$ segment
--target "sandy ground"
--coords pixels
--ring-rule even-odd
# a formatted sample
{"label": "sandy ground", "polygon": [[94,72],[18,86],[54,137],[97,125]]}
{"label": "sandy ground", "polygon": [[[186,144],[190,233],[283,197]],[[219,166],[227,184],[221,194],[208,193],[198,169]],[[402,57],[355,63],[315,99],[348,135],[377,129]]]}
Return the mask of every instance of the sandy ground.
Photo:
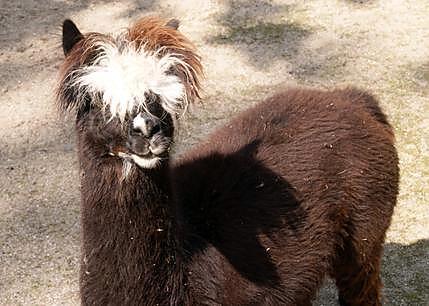
{"label": "sandy ground", "polygon": [[[53,93],[58,66],[62,58],[60,46],[60,24],[65,17],[72,17],[83,31],[116,31],[142,15],[153,13],[176,17],[182,21],[181,30],[196,43],[204,60],[206,79],[203,103],[194,107],[182,124],[176,150],[179,154],[196,143],[215,127],[226,121],[231,115],[257,102],[282,86],[294,84],[322,87],[350,84],[369,89],[378,96],[395,129],[401,164],[401,190],[392,225],[387,237],[383,267],[385,305],[429,305],[429,138],[429,2],[425,0],[358,1],[346,0],[295,1],[279,0],[204,1],[130,0],[123,1],[29,0],[12,1],[0,0],[0,290],[0,305],[78,305],[77,283],[79,248],[79,186],[72,117],[65,124],[54,111]],[[335,305],[336,290],[328,282],[314,305]]]}

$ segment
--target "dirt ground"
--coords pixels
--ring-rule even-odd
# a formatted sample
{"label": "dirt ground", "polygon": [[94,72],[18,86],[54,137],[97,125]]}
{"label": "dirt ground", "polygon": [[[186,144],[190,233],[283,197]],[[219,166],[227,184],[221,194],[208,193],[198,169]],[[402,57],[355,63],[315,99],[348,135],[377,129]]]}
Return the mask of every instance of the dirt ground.
{"label": "dirt ground", "polygon": [[[401,190],[392,225],[387,236],[383,266],[385,305],[428,305],[429,295],[429,0],[360,0],[324,0],[304,1],[272,0],[211,1],[149,0],[102,1],[56,0],[46,1],[28,0],[12,1],[0,0],[0,299],[0,305],[78,305],[79,211],[79,185],[72,117],[66,123],[56,115],[53,98],[58,66],[62,59],[60,44],[60,26],[64,18],[71,17],[83,31],[111,32],[120,29],[140,16],[154,13],[181,19],[181,30],[197,45],[204,60],[206,75],[203,103],[195,105],[182,123],[175,151],[179,154],[196,143],[215,127],[223,123],[239,110],[246,108],[284,86],[294,84],[327,88],[351,84],[370,90],[378,96],[395,129],[401,165]],[[328,281],[314,305],[336,305],[336,291]]]}

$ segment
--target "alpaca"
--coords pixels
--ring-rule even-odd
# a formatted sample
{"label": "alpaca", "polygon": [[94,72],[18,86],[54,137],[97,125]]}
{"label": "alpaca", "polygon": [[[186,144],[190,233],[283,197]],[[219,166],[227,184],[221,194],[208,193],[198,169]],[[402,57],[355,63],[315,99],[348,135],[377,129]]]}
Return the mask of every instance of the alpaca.
{"label": "alpaca", "polygon": [[69,19],[63,23],[63,47],[66,57],[62,66],[57,98],[61,110],[75,110],[81,181],[82,254],[80,280],[80,292],[82,305],[310,305],[326,276],[335,278],[341,305],[381,305],[380,263],[385,232],[389,226],[398,191],[398,162],[392,129],[374,98],[365,92],[351,88],[326,91],[311,89],[288,88],[238,115],[177,161],[169,162],[176,117],[186,109],[187,104],[199,98],[202,66],[193,46],[178,30],[178,22],[147,16],[115,37],[95,33],[82,34]]}

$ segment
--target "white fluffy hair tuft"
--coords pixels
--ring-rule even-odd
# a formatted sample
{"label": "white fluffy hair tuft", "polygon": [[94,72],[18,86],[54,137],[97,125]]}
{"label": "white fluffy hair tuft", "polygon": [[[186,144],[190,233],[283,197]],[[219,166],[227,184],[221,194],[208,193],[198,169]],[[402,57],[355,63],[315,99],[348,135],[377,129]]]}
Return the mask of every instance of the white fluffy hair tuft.
{"label": "white fluffy hair tuft", "polygon": [[88,94],[94,103],[99,103],[103,110],[109,109],[111,116],[124,121],[126,114],[132,112],[136,107],[148,110],[146,102],[147,94],[151,92],[159,96],[163,108],[172,115],[180,114],[186,110],[188,103],[188,99],[186,89],[180,78],[171,72],[178,66],[188,72],[193,69],[182,59],[180,54],[167,53],[161,56],[160,55],[164,51],[162,47],[155,52],[147,51],[144,46],[138,47],[132,42],[126,41],[119,44],[121,48],[111,41],[102,41],[96,46],[98,53],[97,58],[90,64],[72,72],[73,76],[73,85],[78,86],[81,98]]}
{"label": "white fluffy hair tuft", "polygon": [[122,172],[120,181],[123,182],[126,180],[132,171],[133,170],[133,166],[132,162],[127,159],[124,159],[123,161]]}

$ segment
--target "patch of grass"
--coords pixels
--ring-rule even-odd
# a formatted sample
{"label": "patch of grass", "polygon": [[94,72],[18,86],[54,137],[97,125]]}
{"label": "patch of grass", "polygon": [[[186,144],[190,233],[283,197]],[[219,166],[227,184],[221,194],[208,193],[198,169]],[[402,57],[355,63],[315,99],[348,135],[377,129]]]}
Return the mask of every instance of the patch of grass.
{"label": "patch of grass", "polygon": [[259,22],[253,25],[247,25],[243,26],[237,25],[231,25],[225,34],[223,33],[213,37],[213,42],[220,43],[227,43],[240,42],[251,43],[255,42],[260,43],[281,43],[290,38],[305,37],[310,31],[300,24],[296,22],[289,22],[281,23],[263,22]]}

